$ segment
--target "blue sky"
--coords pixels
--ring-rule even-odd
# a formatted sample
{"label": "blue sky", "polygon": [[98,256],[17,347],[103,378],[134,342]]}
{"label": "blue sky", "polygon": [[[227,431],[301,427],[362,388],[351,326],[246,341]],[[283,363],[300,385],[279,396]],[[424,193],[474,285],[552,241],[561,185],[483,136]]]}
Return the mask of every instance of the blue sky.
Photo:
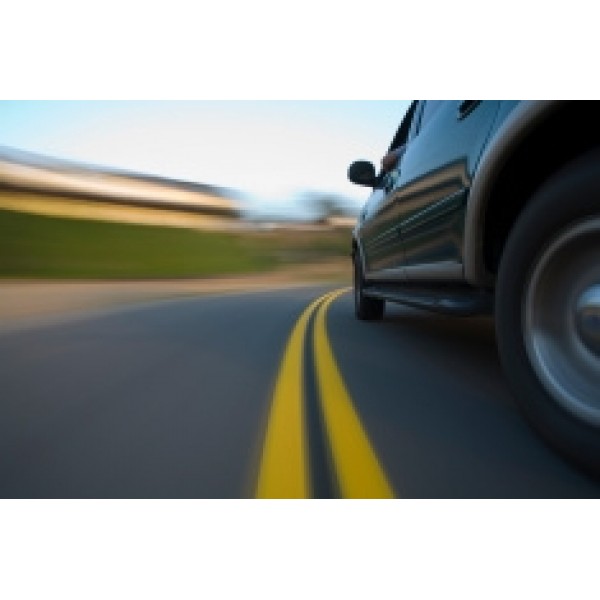
{"label": "blue sky", "polygon": [[358,206],[366,199],[369,190],[351,185],[346,178],[346,170],[352,160],[363,158],[378,162],[388,145],[408,105],[407,101],[47,101],[0,101],[0,144],[58,157],[239,189],[247,194],[250,208],[267,212],[296,214],[302,212],[301,195],[305,190],[331,193],[347,197]]}

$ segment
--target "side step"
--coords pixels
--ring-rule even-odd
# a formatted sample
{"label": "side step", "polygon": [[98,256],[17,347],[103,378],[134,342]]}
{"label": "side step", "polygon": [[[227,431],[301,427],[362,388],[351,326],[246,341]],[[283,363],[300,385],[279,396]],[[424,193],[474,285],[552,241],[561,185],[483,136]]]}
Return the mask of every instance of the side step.
{"label": "side step", "polygon": [[445,285],[383,284],[379,283],[370,285],[364,288],[364,295],[371,297],[446,314],[450,314],[458,316],[472,316],[492,313],[494,306],[494,296],[492,292],[464,285]]}

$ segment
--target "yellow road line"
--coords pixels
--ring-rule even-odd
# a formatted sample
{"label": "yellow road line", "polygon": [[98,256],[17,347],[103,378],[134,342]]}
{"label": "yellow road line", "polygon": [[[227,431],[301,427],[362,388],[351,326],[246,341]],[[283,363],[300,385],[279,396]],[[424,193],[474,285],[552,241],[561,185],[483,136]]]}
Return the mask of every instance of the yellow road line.
{"label": "yellow road line", "polygon": [[344,498],[393,498],[394,494],[357,415],[338,368],[327,335],[325,321],[327,309],[336,298],[348,290],[344,289],[329,295],[321,305],[316,315],[314,337],[314,355],[320,399],[325,423],[341,493]]}
{"label": "yellow road line", "polygon": [[304,343],[307,326],[311,315],[317,307],[331,292],[313,301],[303,312],[296,323],[288,341],[281,364],[274,392],[265,439],[256,493],[256,498],[307,498],[310,494],[310,479],[309,475],[304,412],[304,374],[303,369]]}

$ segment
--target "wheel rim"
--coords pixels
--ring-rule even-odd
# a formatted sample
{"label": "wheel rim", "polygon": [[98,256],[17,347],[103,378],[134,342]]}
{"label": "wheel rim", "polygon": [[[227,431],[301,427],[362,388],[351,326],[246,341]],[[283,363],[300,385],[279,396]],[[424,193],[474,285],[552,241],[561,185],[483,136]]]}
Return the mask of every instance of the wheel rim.
{"label": "wheel rim", "polygon": [[526,288],[523,326],[526,348],[530,361],[540,380],[551,396],[565,409],[577,417],[595,426],[600,426],[600,219],[593,219],[570,226],[544,250],[536,263]]}

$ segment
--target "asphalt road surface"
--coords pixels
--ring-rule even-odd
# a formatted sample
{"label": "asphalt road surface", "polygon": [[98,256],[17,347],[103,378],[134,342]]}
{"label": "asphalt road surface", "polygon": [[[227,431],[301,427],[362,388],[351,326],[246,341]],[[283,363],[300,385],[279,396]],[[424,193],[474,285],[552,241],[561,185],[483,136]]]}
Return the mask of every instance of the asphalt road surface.
{"label": "asphalt road surface", "polygon": [[551,498],[600,497],[600,484],[577,470],[550,449],[528,427],[513,402],[498,361],[492,320],[484,318],[450,318],[390,304],[382,323],[365,323],[354,320],[351,295],[331,288],[304,288],[174,300],[116,309],[77,318],[13,328],[0,333],[0,498],[243,498],[248,497]]}

